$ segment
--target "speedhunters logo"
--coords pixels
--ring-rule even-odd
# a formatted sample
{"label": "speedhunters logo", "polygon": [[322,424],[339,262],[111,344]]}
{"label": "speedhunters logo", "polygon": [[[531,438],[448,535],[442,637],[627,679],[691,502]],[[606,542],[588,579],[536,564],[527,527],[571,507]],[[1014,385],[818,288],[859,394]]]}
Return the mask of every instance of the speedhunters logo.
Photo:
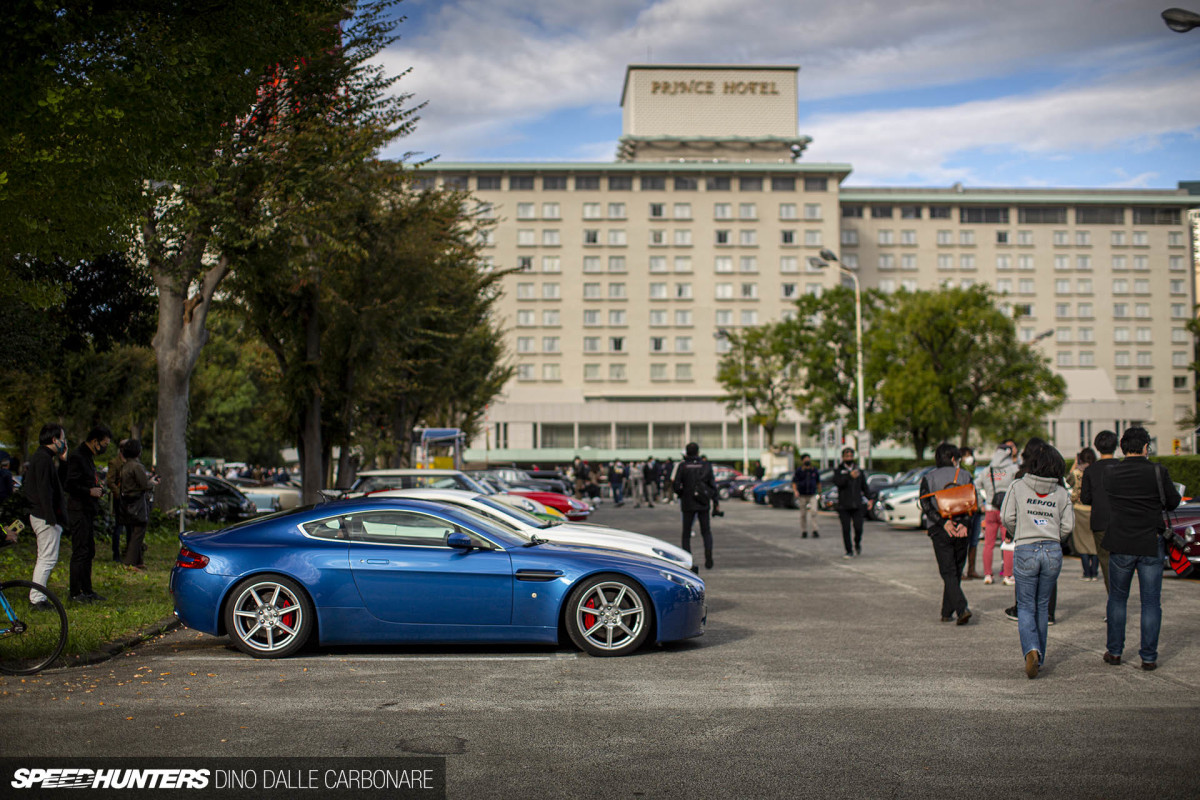
{"label": "speedhunters logo", "polygon": [[11,785],[13,789],[49,789],[72,788],[113,789],[202,789],[209,787],[209,769],[112,769],[60,768],[38,769],[19,768],[15,771]]}

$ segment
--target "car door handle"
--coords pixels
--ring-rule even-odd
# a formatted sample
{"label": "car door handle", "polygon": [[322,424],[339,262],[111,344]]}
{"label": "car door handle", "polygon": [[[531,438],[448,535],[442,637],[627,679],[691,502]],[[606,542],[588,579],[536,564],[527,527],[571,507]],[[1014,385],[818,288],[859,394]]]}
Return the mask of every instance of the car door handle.
{"label": "car door handle", "polygon": [[359,560],[363,563],[382,565],[391,563],[386,559],[367,559],[363,560]]}

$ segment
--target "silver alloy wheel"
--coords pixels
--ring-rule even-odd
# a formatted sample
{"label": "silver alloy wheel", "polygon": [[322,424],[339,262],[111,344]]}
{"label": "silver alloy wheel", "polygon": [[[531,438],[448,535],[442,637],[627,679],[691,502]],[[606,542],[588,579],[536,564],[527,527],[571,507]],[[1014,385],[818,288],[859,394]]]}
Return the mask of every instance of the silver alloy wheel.
{"label": "silver alloy wheel", "polygon": [[[233,619],[236,636],[251,649],[267,653],[279,651],[291,645],[304,627],[304,608],[299,598],[286,585],[273,581],[264,581],[247,586],[238,597],[233,607]],[[290,624],[286,624],[284,620],[291,615]]]}
{"label": "silver alloy wheel", "polygon": [[[580,596],[576,609],[576,625],[583,637],[594,646],[602,650],[616,650],[626,646],[638,636],[646,622],[645,610],[638,592],[623,582],[609,581],[592,587]],[[588,615],[595,620],[589,626],[585,620]],[[593,601],[593,606],[587,606],[589,600]]]}

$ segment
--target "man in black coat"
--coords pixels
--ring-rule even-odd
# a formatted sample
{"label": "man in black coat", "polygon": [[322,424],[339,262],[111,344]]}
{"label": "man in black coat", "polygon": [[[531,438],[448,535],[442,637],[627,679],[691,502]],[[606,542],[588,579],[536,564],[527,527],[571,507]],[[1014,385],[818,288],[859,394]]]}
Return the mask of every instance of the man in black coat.
{"label": "man in black coat", "polygon": [[[711,464],[701,458],[698,443],[692,442],[685,447],[685,459],[677,466],[673,488],[679,498],[682,515],[682,548],[691,553],[690,537],[693,520],[698,519],[705,549],[705,567],[710,570],[713,566],[713,543],[710,521],[710,509],[718,496],[714,472]],[[694,565],[691,570],[698,573],[698,568]]]}
{"label": "man in black coat", "polygon": [[1138,575],[1141,604],[1141,643],[1139,652],[1144,670],[1153,670],[1157,667],[1158,641],[1161,624],[1161,590],[1163,574],[1164,544],[1161,534],[1164,528],[1164,512],[1175,509],[1181,500],[1166,468],[1148,461],[1150,436],[1144,428],[1135,426],[1127,429],[1121,437],[1120,445],[1125,458],[1102,473],[1103,491],[1107,495],[1109,512],[1103,544],[1109,555],[1110,584],[1107,611],[1107,645],[1104,662],[1119,665],[1124,646],[1128,597],[1134,572]]}
{"label": "man in black coat", "polygon": [[[832,479],[838,490],[837,511],[841,525],[844,544],[846,551],[844,558],[851,558],[855,555],[862,555],[861,542],[869,491],[865,476],[855,459],[855,452],[853,448],[847,447],[842,450],[842,461],[834,470]],[[854,530],[853,545],[850,532],[852,522]]]}
{"label": "man in black coat", "polygon": [[70,597],[74,602],[91,603],[105,599],[92,590],[92,565],[95,553],[94,520],[99,511],[99,500],[104,490],[94,463],[95,456],[105,452],[111,441],[111,432],[106,427],[97,426],[89,432],[85,441],[68,458],[64,488],[67,498],[68,527],[72,544],[72,554],[70,564]]}
{"label": "man in black coat", "polygon": [[[68,447],[65,431],[58,423],[49,423],[43,426],[39,434],[39,446],[28,462],[22,490],[31,505],[30,514],[32,527],[37,543],[37,554],[32,581],[43,586],[47,585],[53,569],[57,565],[62,532],[67,519],[64,497],[59,475],[59,464]],[[31,589],[29,599],[35,609],[50,611],[52,607],[43,593]]]}
{"label": "man in black coat", "polygon": [[1109,553],[1102,544],[1110,515],[1107,495],[1102,486],[1104,472],[1120,463],[1114,457],[1118,444],[1117,434],[1111,431],[1105,430],[1098,433],[1094,438],[1093,444],[1100,457],[1084,471],[1080,489],[1080,503],[1091,506],[1090,525],[1107,592],[1110,584],[1109,567]]}

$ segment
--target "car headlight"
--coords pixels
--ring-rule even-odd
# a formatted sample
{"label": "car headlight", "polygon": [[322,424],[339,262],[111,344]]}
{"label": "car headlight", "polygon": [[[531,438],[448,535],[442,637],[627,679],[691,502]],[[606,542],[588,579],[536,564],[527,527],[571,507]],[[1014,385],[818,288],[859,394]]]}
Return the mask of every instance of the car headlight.
{"label": "car headlight", "polygon": [[689,578],[670,572],[663,570],[658,573],[667,580],[678,585],[690,588],[696,590],[701,590],[704,584],[698,579]]}
{"label": "car headlight", "polygon": [[1184,537],[1187,543],[1189,544],[1193,543],[1196,539],[1196,532],[1194,526],[1188,525],[1184,532]]}
{"label": "car headlight", "polygon": [[656,547],[652,549],[655,554],[662,558],[680,563],[684,563],[684,560],[680,557],[673,553]]}

